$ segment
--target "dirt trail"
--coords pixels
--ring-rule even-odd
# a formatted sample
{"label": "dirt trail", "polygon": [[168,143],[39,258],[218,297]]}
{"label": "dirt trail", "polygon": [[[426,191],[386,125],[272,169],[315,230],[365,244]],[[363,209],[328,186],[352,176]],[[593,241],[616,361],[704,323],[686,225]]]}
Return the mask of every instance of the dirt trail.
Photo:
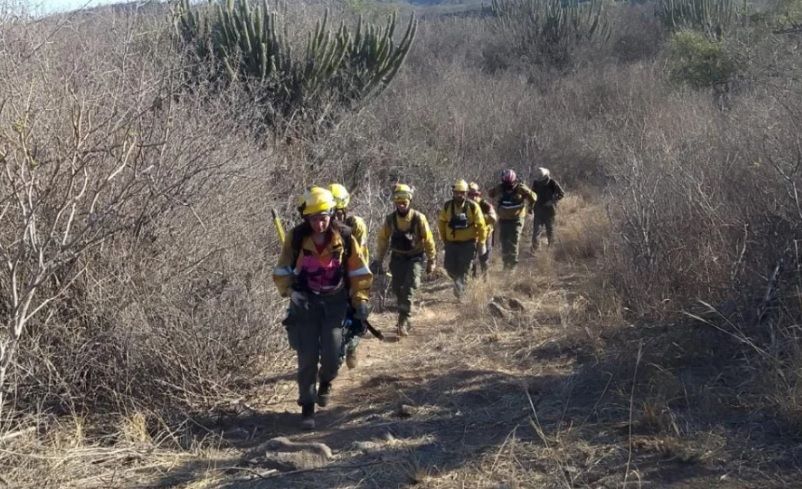
{"label": "dirt trail", "polygon": [[[297,393],[291,370],[275,379],[274,394],[258,398],[240,415],[223,419],[211,429],[222,436],[221,450],[204,462],[194,461],[169,471],[156,485],[191,487],[404,487],[413,483],[423,487],[484,487],[484,478],[490,488],[510,474],[507,457],[501,455],[515,445],[540,443],[530,420],[533,410],[528,391],[537,404],[546,385],[571,373],[573,362],[557,354],[547,361],[533,362],[524,358],[531,344],[548,344],[560,327],[560,303],[568,291],[539,288],[529,273],[522,273],[515,278],[523,285],[518,302],[511,305],[500,299],[504,318],[488,315],[487,306],[495,291],[508,295],[517,285],[494,273],[488,281],[476,281],[461,304],[453,296],[449,280],[443,277],[423,283],[411,336],[399,340],[394,331],[395,313],[392,309],[372,315],[373,323],[387,335],[385,343],[369,337],[360,344],[360,365],[355,369],[341,368],[329,406],[317,412],[317,429],[309,434],[298,429]],[[320,442],[331,448],[334,457],[321,467],[313,468],[315,461],[285,464],[265,455],[265,441],[282,435],[295,443]],[[526,463],[519,459],[512,479],[520,479],[521,470],[532,484],[544,477],[544,462],[533,459]],[[509,323],[527,324],[526,343],[521,342],[520,331],[510,332]],[[556,299],[557,307],[543,307]]]}
{"label": "dirt trail", "polygon": [[[375,312],[372,322],[387,334],[388,342],[365,338],[360,346],[360,365],[352,371],[342,367],[329,407],[318,411],[316,432],[300,431],[293,368],[261,381],[246,409],[205,424],[199,432],[206,448],[178,457],[160,476],[141,479],[138,486],[200,488],[393,488],[414,486],[428,488],[625,488],[629,487],[718,488],[798,487],[800,445],[772,434],[761,418],[751,414],[735,417],[732,411],[712,409],[717,387],[695,380],[693,376],[715,374],[709,364],[685,366],[682,360],[666,368],[656,363],[672,361],[667,350],[697,337],[661,327],[619,325],[611,329],[593,323],[593,262],[559,255],[559,248],[525,258],[514,276],[493,271],[488,280],[473,282],[463,303],[454,299],[449,281],[442,277],[424,282],[411,336],[398,341],[394,333],[395,311]],[[278,436],[292,443],[324,443],[333,453],[326,461],[312,451],[287,455],[269,443]],[[560,230],[566,237],[586,210],[577,206],[579,215],[567,219]],[[710,405],[709,413],[696,407]]]}

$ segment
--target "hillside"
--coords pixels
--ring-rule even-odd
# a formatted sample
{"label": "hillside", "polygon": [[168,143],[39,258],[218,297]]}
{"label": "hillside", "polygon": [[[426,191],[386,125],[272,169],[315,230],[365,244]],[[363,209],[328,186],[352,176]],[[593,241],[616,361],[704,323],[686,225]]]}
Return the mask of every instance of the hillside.
{"label": "hillside", "polygon": [[[687,0],[622,3],[501,0],[478,15],[463,14],[465,4],[404,5],[396,18],[387,2],[289,2],[266,14],[218,14],[216,32],[202,27],[205,4],[175,4],[175,18],[158,9],[110,8],[38,19],[8,9],[0,19],[0,400],[0,484],[12,487],[582,487],[763,488],[797,486],[802,402],[800,275],[802,73],[798,60],[802,13],[798,0],[749,3],[703,0],[699,11]],[[392,207],[391,186],[399,181],[415,187],[413,205],[433,221],[457,178],[492,187],[508,167],[528,183],[545,166],[568,192],[558,210],[558,242],[534,256],[529,250],[532,224],[528,218],[521,244],[524,262],[516,274],[504,274],[497,256],[489,280],[472,283],[466,302],[456,302],[442,273],[425,281],[412,336],[394,342],[394,305],[383,277],[376,277],[373,318],[391,341],[363,340],[361,366],[343,371],[313,434],[297,430],[295,364],[281,322],[287,307],[271,279],[281,246],[269,212],[274,208],[286,226],[297,219],[296,200],[309,186],[341,182],[352,194],[350,211],[366,219],[373,254],[377,230]]]}

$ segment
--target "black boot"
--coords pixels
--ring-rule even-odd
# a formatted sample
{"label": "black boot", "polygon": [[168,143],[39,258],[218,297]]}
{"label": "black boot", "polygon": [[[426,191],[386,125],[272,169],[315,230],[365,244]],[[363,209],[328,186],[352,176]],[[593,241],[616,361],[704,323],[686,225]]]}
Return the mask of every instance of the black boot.
{"label": "black boot", "polygon": [[314,404],[307,404],[302,406],[302,414],[301,427],[306,430],[314,430],[315,426],[315,420],[314,418],[315,408]]}
{"label": "black boot", "polygon": [[328,403],[331,392],[331,383],[321,382],[318,390],[317,399],[317,404],[321,407],[325,407]]}

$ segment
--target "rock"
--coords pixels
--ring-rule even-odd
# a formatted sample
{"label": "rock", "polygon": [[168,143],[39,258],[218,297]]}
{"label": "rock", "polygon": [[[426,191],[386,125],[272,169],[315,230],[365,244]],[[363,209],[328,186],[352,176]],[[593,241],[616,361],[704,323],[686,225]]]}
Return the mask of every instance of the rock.
{"label": "rock", "polygon": [[267,441],[261,446],[265,450],[279,452],[296,452],[305,451],[316,454],[328,460],[334,457],[330,448],[325,444],[317,442],[293,442],[285,437],[278,437]]}
{"label": "rock", "polygon": [[289,471],[313,469],[325,466],[328,460],[317,453],[307,451],[285,452],[269,452],[265,452],[264,463],[265,466],[276,469],[280,471]]}
{"label": "rock", "polygon": [[374,441],[357,441],[352,444],[352,449],[364,452],[371,452],[378,451],[382,449],[382,444],[378,442]]}
{"label": "rock", "polygon": [[509,298],[507,302],[508,306],[513,310],[518,311],[525,311],[526,309],[525,305],[519,300],[515,298]]}
{"label": "rock", "polygon": [[278,437],[267,441],[250,451],[245,458],[257,463],[264,459],[262,465],[282,471],[300,470],[318,468],[327,464],[333,457],[332,450],[326,444],[315,442],[294,442],[285,437]]}
{"label": "rock", "polygon": [[507,319],[508,313],[502,306],[495,302],[491,302],[486,306],[491,316],[496,317],[502,319]]}
{"label": "rock", "polygon": [[405,404],[400,404],[396,412],[397,416],[404,418],[409,418],[415,415],[417,411],[417,407]]}

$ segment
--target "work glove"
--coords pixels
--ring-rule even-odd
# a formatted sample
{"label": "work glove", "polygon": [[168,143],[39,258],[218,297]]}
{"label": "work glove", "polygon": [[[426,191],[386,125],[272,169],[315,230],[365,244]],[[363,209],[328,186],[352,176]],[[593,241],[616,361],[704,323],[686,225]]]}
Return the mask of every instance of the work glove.
{"label": "work glove", "polygon": [[302,292],[294,290],[291,295],[290,300],[291,298],[291,303],[300,308],[307,309],[308,305],[308,299],[306,295]]}
{"label": "work glove", "polygon": [[478,248],[477,251],[479,257],[484,256],[487,252],[487,247],[486,243],[483,242],[478,244]]}
{"label": "work glove", "polygon": [[435,261],[430,259],[427,263],[426,269],[426,273],[430,275],[431,274],[435,271],[436,265]]}
{"label": "work glove", "polygon": [[368,302],[360,302],[354,309],[353,318],[362,321],[366,321],[370,313],[370,308]]}
{"label": "work glove", "polygon": [[377,260],[373,260],[370,265],[369,267],[371,271],[374,275],[384,275],[385,271],[384,270],[382,261]]}

